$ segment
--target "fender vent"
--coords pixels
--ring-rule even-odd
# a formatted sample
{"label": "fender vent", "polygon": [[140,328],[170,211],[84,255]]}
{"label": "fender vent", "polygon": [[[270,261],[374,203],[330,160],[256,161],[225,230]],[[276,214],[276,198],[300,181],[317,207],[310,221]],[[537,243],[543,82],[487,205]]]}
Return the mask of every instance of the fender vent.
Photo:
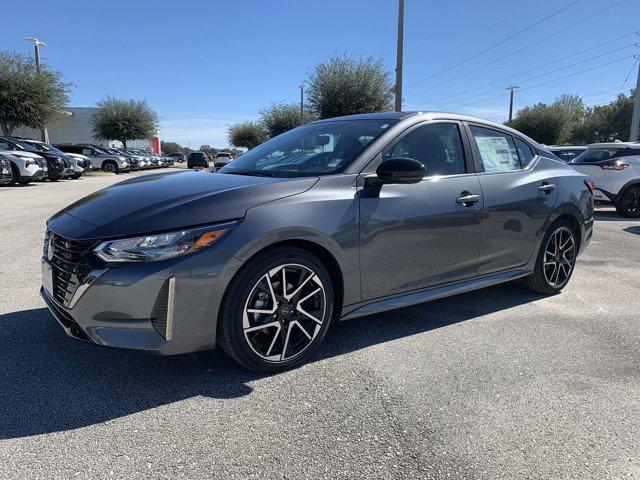
{"label": "fender vent", "polygon": [[150,317],[151,322],[156,331],[167,341],[171,340],[173,316],[173,292],[175,281],[174,276],[165,281],[155,301]]}

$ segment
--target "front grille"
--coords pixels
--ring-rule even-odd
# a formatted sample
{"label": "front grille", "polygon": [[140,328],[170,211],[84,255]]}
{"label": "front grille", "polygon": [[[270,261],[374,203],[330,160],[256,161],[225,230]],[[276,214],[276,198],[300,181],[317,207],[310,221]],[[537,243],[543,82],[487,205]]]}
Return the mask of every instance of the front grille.
{"label": "front grille", "polygon": [[47,166],[46,161],[44,158],[41,157],[33,159],[36,161],[37,165],[41,167],[45,167]]}
{"label": "front grille", "polygon": [[87,258],[94,241],[79,241],[67,239],[57,235],[50,231],[46,231],[43,256],[48,259],[51,264],[53,273],[53,297],[64,306],[68,307],[77,289],[85,280],[87,275],[91,270],[91,266]]}

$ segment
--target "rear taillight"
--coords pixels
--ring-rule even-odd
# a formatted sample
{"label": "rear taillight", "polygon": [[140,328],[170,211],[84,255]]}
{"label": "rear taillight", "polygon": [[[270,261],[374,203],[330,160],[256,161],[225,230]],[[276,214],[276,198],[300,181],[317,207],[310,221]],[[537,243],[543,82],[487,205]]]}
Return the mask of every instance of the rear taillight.
{"label": "rear taillight", "polygon": [[602,164],[600,165],[602,169],[609,170],[622,170],[630,166],[628,165],[630,164],[620,161],[609,162],[611,163]]}
{"label": "rear taillight", "polygon": [[584,182],[591,194],[594,194],[595,188],[595,184],[593,181],[589,180],[585,180]]}

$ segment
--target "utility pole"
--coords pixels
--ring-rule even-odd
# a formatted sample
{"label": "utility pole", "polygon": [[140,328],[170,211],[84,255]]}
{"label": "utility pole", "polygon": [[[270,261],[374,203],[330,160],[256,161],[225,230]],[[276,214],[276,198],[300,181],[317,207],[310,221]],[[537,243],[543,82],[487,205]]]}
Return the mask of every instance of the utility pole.
{"label": "utility pole", "polygon": [[402,88],[403,66],[403,40],[404,18],[404,0],[399,0],[398,7],[397,53],[396,74],[396,78],[394,91],[395,93],[395,111],[402,111]]}
{"label": "utility pole", "polygon": [[[41,70],[40,62],[39,49],[40,46],[46,46],[46,43],[40,41],[34,37],[26,37],[25,40],[33,42],[34,46],[36,72],[36,74],[39,75]],[[45,143],[49,143],[48,131],[46,127],[41,129],[41,140]]]}
{"label": "utility pole", "polygon": [[301,124],[304,123],[304,83],[301,83],[299,87],[300,89],[300,120]]}
{"label": "utility pole", "polygon": [[514,90],[520,87],[516,85],[512,85],[510,86],[505,89],[510,91],[510,95],[509,110],[508,121],[511,121],[513,116],[513,106]]}
{"label": "utility pole", "polygon": [[638,132],[640,120],[640,57],[635,57],[637,58],[638,68],[637,80],[634,95],[634,105],[632,117],[632,121],[630,131],[630,141],[634,142],[638,141]]}

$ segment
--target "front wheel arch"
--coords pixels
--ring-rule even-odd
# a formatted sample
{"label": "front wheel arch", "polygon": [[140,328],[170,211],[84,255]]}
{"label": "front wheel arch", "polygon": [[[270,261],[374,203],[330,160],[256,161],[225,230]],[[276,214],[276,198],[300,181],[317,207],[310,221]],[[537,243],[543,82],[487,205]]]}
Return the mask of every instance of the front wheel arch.
{"label": "front wheel arch", "polygon": [[[247,263],[271,250],[275,250],[284,247],[294,248],[304,250],[313,255],[321,262],[329,274],[332,282],[334,298],[333,307],[333,319],[340,319],[342,312],[342,305],[344,297],[344,280],[342,270],[337,260],[331,252],[323,246],[317,243],[308,240],[296,239],[289,239],[268,245],[255,252],[249,257],[243,260],[243,265]],[[233,275],[229,281],[221,300],[220,305],[224,304],[229,292],[229,287],[233,281],[239,274],[241,266]],[[217,333],[220,323],[221,308],[219,308],[215,328]]]}

